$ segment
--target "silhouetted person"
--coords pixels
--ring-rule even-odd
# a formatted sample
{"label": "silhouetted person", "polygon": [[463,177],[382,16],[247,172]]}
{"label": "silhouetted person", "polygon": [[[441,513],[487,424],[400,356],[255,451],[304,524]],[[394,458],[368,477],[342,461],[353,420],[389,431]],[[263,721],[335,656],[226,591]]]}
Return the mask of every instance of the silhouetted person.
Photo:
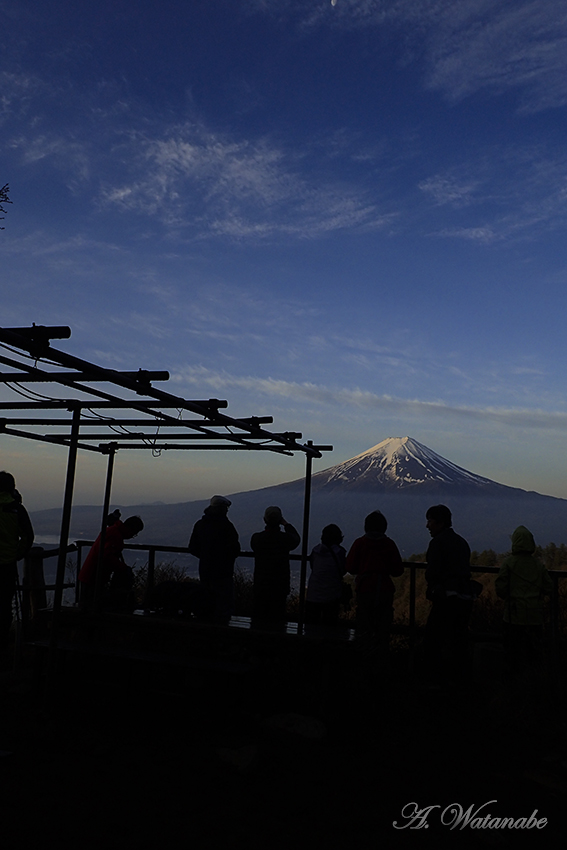
{"label": "silhouetted person", "polygon": [[306,598],[305,617],[305,622],[311,624],[336,625],[338,621],[343,583],[343,578],[346,572],[346,551],[342,545],[343,535],[340,528],[334,524],[330,524],[323,529],[321,543],[313,548],[310,558],[311,571],[308,582]]}
{"label": "silhouetted person", "polygon": [[5,471],[0,471],[0,654],[8,649],[10,628],[12,621],[12,603],[17,581],[17,561],[25,556],[33,544],[34,534],[29,516],[21,501],[21,497],[15,488],[14,476]]}
{"label": "silhouetted person", "polygon": [[203,517],[197,521],[193,529],[189,543],[189,552],[199,559],[199,576],[203,587],[214,601],[212,619],[218,623],[228,623],[232,614],[234,595],[234,561],[240,553],[240,545],[237,531],[226,515],[232,502],[225,497],[216,495],[211,498],[209,506],[205,509]]}
{"label": "silhouetted person", "polygon": [[451,510],[443,504],[430,507],[426,514],[426,525],[432,538],[426,554],[427,568],[425,574],[427,585],[426,596],[432,603],[425,630],[424,647],[429,675],[433,685],[462,680],[466,677],[469,665],[468,654],[468,625],[472,608],[473,597],[471,593],[470,548],[466,540],[453,531]]}
{"label": "silhouetted person", "polygon": [[[124,561],[123,552],[125,540],[134,538],[145,528],[140,516],[130,516],[123,522],[118,519],[106,528],[104,538],[104,546],[101,567],[103,571],[104,603],[106,607],[125,610],[133,607],[131,595],[134,580],[133,571]],[[90,550],[82,566],[78,577],[81,584],[81,595],[80,600],[81,608],[90,609],[94,601],[97,568],[101,542],[101,535],[99,535]]]}
{"label": "silhouetted person", "polygon": [[255,556],[252,621],[254,625],[264,625],[283,626],[286,621],[286,601],[290,591],[290,568],[289,553],[300,544],[300,536],[294,527],[283,518],[280,508],[276,506],[266,508],[264,515],[265,530],[252,535],[251,546]]}
{"label": "silhouetted person", "polygon": [[365,535],[355,540],[348,554],[346,564],[348,572],[356,576],[356,628],[359,635],[369,638],[380,649],[388,649],[390,630],[393,618],[393,600],[395,588],[391,576],[400,576],[403,572],[402,558],[394,541],[386,536],[387,520],[380,511],[375,511],[366,516],[364,525]]}
{"label": "silhouetted person", "polygon": [[533,536],[525,526],[519,526],[512,535],[512,551],[502,564],[495,582],[496,595],[505,600],[504,619],[506,631],[508,660],[510,671],[516,673],[527,667],[534,667],[543,660],[542,639],[544,616],[544,597],[552,593],[553,583],[544,565],[534,557],[536,546]]}

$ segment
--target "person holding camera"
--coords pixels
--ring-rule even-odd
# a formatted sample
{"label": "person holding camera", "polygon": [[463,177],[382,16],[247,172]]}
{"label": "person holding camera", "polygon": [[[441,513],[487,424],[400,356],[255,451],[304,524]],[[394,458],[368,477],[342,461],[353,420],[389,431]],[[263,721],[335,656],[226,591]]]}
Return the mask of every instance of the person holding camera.
{"label": "person holding camera", "polygon": [[253,603],[252,619],[254,624],[282,626],[286,623],[286,601],[290,591],[290,568],[289,553],[300,544],[300,536],[294,527],[284,519],[280,507],[271,506],[266,509],[264,514],[265,530],[252,535],[251,546],[255,556]]}

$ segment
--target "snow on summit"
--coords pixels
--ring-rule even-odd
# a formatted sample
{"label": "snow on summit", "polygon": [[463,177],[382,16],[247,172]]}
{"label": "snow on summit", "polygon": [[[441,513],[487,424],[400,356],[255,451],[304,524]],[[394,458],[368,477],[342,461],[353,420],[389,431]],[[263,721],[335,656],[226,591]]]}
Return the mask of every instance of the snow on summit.
{"label": "snow on summit", "polygon": [[503,487],[489,479],[473,474],[451,462],[409,436],[389,438],[349,460],[316,474],[314,478],[314,485],[328,489],[343,486],[364,489],[376,487],[392,490],[427,487],[429,489],[443,485],[452,485],[466,490],[491,487]]}

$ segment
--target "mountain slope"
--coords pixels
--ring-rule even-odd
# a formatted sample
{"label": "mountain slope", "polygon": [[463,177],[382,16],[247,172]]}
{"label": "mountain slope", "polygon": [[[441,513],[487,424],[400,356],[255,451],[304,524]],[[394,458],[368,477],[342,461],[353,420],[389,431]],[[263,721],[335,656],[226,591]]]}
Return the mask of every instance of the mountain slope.
{"label": "mountain slope", "polygon": [[502,494],[511,488],[470,472],[458,466],[412,438],[407,436],[402,438],[389,438],[351,459],[315,474],[313,478],[313,488],[331,491],[337,489],[345,491],[358,490],[370,490],[374,492],[417,491],[424,493],[449,489],[456,494]]}

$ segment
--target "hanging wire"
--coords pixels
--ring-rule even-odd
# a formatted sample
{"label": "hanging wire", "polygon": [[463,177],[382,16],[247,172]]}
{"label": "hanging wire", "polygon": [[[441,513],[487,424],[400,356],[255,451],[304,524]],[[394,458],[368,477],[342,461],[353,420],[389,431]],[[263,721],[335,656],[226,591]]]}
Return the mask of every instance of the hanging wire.
{"label": "hanging wire", "polygon": [[39,363],[55,366],[60,366],[60,364],[45,357],[39,357],[18,348],[15,348],[4,342],[0,342],[0,347],[1,347],[10,352],[19,356],[33,361],[35,367]]}
{"label": "hanging wire", "polygon": [[136,433],[131,431],[125,426],[119,423],[117,423],[112,420],[112,424],[110,421],[106,421],[105,423],[110,430],[119,435],[122,434],[127,434]]}
{"label": "hanging wire", "polygon": [[159,436],[160,431],[161,423],[158,422],[156,430],[153,441],[147,441],[147,444],[152,446],[152,457],[160,457],[162,452],[161,449],[156,448],[156,443]]}
{"label": "hanging wire", "polygon": [[[35,397],[42,400],[55,401],[55,397],[48,395],[39,393],[28,387],[25,387],[25,390],[29,393],[31,397]],[[24,388],[22,387],[20,382],[16,382],[16,384],[19,388],[23,390]]]}
{"label": "hanging wire", "polygon": [[[104,415],[99,413],[91,408],[83,408],[83,416],[85,416],[84,410],[91,414],[92,418],[102,420],[114,421],[114,417]],[[84,417],[87,418],[89,417]]]}
{"label": "hanging wire", "polygon": [[119,435],[122,434],[134,434],[135,432],[128,429],[127,427],[116,421],[114,417],[104,415],[99,413],[91,408],[87,408],[88,412],[92,415],[90,418],[103,422],[110,430]]}
{"label": "hanging wire", "polygon": [[43,400],[48,401],[58,401],[56,398],[38,393],[28,388],[24,388],[17,382],[5,382],[5,385],[14,392],[31,401]]}

